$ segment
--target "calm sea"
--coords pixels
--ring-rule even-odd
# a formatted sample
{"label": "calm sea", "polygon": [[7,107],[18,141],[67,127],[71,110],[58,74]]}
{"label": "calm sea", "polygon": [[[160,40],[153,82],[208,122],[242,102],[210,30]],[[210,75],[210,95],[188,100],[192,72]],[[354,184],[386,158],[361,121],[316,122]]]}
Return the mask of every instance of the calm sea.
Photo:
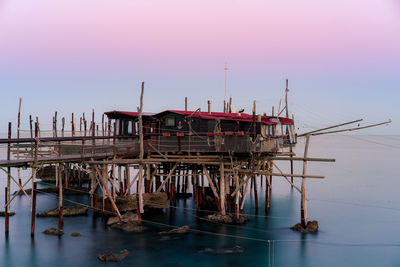
{"label": "calm sea", "polygon": [[[327,136],[311,138],[310,157],[337,158],[337,163],[310,163],[308,170],[309,174],[326,175],[325,179],[307,179],[308,212],[310,220],[318,220],[320,227],[319,233],[306,235],[290,230],[291,226],[300,221],[300,194],[282,178],[276,176],[273,181],[272,200],[269,216],[265,216],[263,209],[263,189],[259,189],[259,211],[254,210],[254,195],[248,195],[244,213],[248,214],[249,222],[242,226],[228,226],[209,222],[196,217],[193,200],[180,200],[176,209],[165,210],[159,214],[144,215],[146,231],[142,233],[125,233],[105,227],[105,222],[101,218],[93,219],[90,212],[86,217],[65,218],[65,235],[59,238],[42,234],[43,229],[57,226],[57,218],[37,218],[35,240],[30,239],[30,204],[24,196],[18,197],[12,202],[12,208],[17,214],[11,218],[10,235],[7,241],[4,235],[4,218],[0,218],[0,266],[58,266],[251,266],[400,266],[400,136]],[[161,240],[157,232],[188,224],[195,231],[173,240]],[[131,254],[120,263],[102,263],[96,258],[99,253],[110,251],[117,252],[126,248]],[[37,194],[37,212],[57,207],[56,196]],[[217,254],[205,253],[203,249],[210,248],[221,251],[238,245],[246,249],[243,254]],[[70,204],[68,200],[88,203],[88,196],[67,196],[64,205]],[[1,204],[4,205],[4,186],[7,175],[0,173]],[[296,149],[297,154],[302,156],[304,143],[300,142]],[[288,169],[288,163],[278,162],[283,171]],[[301,173],[301,162],[295,165],[295,173]],[[70,237],[71,232],[80,232],[82,237]],[[207,216],[206,211],[199,216]]]}

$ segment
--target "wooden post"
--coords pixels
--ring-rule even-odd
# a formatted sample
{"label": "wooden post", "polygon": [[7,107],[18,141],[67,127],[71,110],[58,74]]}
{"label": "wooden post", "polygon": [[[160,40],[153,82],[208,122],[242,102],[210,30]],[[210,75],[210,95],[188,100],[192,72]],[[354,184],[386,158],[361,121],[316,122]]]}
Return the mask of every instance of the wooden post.
{"label": "wooden post", "polygon": [[188,100],[186,96],[185,99],[185,111],[188,111]]}
{"label": "wooden post", "polygon": [[102,136],[105,136],[105,132],[104,121],[104,112],[102,115]]}
{"label": "wooden post", "polygon": [[[62,176],[59,172],[59,188],[58,186],[59,192],[58,205],[59,211],[58,230],[62,230],[63,226],[63,183]],[[57,167],[59,168],[59,164]]]}
{"label": "wooden post", "polygon": [[208,114],[211,114],[211,100],[209,100],[207,101],[208,105]]}
{"label": "wooden post", "polygon": [[[239,195],[241,194],[237,193],[235,199],[235,216],[236,220],[239,220],[240,213],[239,200]],[[239,178],[237,170],[234,170],[234,174],[235,182],[236,189],[240,188],[239,187]]]}
{"label": "wooden post", "polygon": [[33,138],[33,128],[32,124],[33,124],[32,116],[30,115],[29,114],[30,126],[30,137]]}
{"label": "wooden post", "polygon": [[[19,101],[18,118],[17,133],[17,137],[19,140],[20,136],[20,118],[21,110],[22,98],[20,98]],[[20,168],[17,169],[18,179],[19,185],[21,186],[22,184],[20,170]],[[17,152],[17,159],[19,159],[19,145],[18,143]]]}
{"label": "wooden post", "polygon": [[[31,235],[32,239],[34,237],[35,229],[36,205],[36,192],[37,186],[36,181],[31,183],[33,184],[33,185],[31,193],[32,199],[32,203],[31,220]],[[34,168],[36,177],[36,167],[35,170]],[[34,181],[34,179],[31,180]]]}
{"label": "wooden post", "polygon": [[[5,232],[6,238],[8,238],[9,232],[9,213],[7,209],[8,209],[8,204],[5,209]],[[8,189],[9,188],[5,187],[5,203],[8,203]]]}
{"label": "wooden post", "polygon": [[72,131],[71,135],[74,136],[75,136],[75,132],[74,117],[74,113],[72,113],[71,126],[71,133]]}
{"label": "wooden post", "polygon": [[62,117],[62,137],[64,137],[64,131],[65,123],[65,119],[66,118]]}
{"label": "wooden post", "polygon": [[[8,203],[8,204],[5,208],[5,231],[6,237],[8,237],[9,231],[9,223],[10,203],[10,193],[11,173],[11,168],[9,167],[7,167],[7,180],[6,199],[6,203]],[[7,158],[8,162],[10,160],[11,152],[11,145],[12,144],[8,143],[7,148]],[[12,126],[10,121],[8,124],[8,139],[11,139],[11,132]]]}
{"label": "wooden post", "polygon": [[[302,178],[301,191],[302,191],[301,196],[301,225],[305,228],[307,225],[307,203],[305,187],[306,178],[304,177]],[[306,159],[308,155],[308,151],[310,139],[310,135],[308,135],[307,134],[306,139],[304,154],[304,158]],[[307,160],[304,160],[303,163],[303,174],[305,177],[307,170]]]}
{"label": "wooden post", "polygon": [[139,206],[138,213],[142,213],[144,212],[143,205],[143,197],[142,193],[143,187],[143,163],[142,163],[144,156],[143,125],[142,117],[143,107],[143,102],[144,86],[144,82],[142,82],[141,90],[140,103],[140,107],[138,107],[139,132],[140,150],[140,157],[139,157],[141,162],[139,165],[139,171],[138,192],[138,202]]}
{"label": "wooden post", "polygon": [[225,205],[225,183],[224,166],[223,159],[222,157],[220,164],[220,199],[221,215],[225,215],[226,214]]}
{"label": "wooden post", "polygon": [[57,113],[59,112],[55,111],[54,122],[54,136],[57,137],[58,136],[57,133]]}

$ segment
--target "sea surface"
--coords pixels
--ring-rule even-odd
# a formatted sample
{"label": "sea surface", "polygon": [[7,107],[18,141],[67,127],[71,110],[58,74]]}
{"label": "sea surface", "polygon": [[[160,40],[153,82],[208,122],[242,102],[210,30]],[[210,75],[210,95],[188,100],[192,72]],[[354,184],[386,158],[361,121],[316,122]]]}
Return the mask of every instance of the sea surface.
{"label": "sea surface", "polygon": [[[193,199],[179,200],[176,208],[167,209],[157,214],[145,214],[143,225],[148,229],[142,233],[126,233],[106,227],[103,218],[93,219],[91,210],[85,217],[64,218],[65,235],[61,237],[49,236],[42,233],[46,228],[57,227],[58,218],[36,218],[36,238],[30,239],[30,206],[26,196],[18,196],[13,200],[11,210],[17,214],[10,218],[10,234],[7,240],[4,234],[4,217],[0,218],[0,266],[52,267],[93,266],[302,266],[400,266],[400,136],[333,135],[329,136],[312,137],[309,152],[310,157],[337,158],[335,163],[314,162],[309,164],[307,173],[326,176],[326,179],[307,179],[308,214],[309,220],[318,220],[320,228],[315,234],[302,234],[289,228],[300,221],[300,194],[281,177],[274,177],[270,213],[266,216],[264,212],[264,188],[259,188],[259,210],[254,209],[254,194],[248,195],[244,212],[250,220],[243,226],[222,225],[201,219],[209,212],[195,213]],[[107,251],[117,252],[125,248],[131,253],[121,263],[104,263],[97,260],[97,255]],[[163,240],[157,232],[169,230],[186,224],[194,230],[173,240]],[[57,207],[57,199],[54,195],[37,194],[37,213]],[[64,205],[78,203],[90,203],[87,196],[65,195]],[[245,249],[244,253],[234,254],[212,254],[208,248],[218,252],[238,245]],[[0,203],[3,211],[6,176],[0,169]],[[302,157],[305,141],[300,139],[295,152]],[[288,171],[289,162],[276,162],[282,170]],[[302,173],[302,161],[295,164],[295,173]],[[82,237],[71,237],[71,232],[80,232]],[[22,176],[26,178],[29,173],[25,171]],[[299,186],[302,180],[295,178]]]}

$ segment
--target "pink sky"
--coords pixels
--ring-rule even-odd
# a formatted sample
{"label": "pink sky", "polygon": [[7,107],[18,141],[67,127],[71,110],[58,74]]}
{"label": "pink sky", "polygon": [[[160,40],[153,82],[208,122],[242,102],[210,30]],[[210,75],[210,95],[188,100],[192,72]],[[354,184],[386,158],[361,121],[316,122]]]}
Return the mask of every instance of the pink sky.
{"label": "pink sky", "polygon": [[[135,109],[131,99],[137,99],[136,85],[145,79],[152,101],[148,102],[147,110],[154,111],[164,108],[180,108],[183,95],[190,96],[194,109],[204,104],[211,98],[219,110],[223,99],[223,66],[226,61],[229,65],[228,94],[236,99],[238,106],[249,107],[255,97],[266,112],[281,99],[285,78],[291,78],[293,110],[299,119],[307,120],[311,118],[305,110],[316,110],[333,122],[342,122],[343,118],[358,119],[361,115],[374,121],[397,116],[400,122],[400,111],[396,99],[400,98],[399,82],[400,56],[400,4],[398,0],[325,0],[285,0],[277,1],[255,0],[240,1],[142,0],[46,0],[28,1],[0,0],[0,77],[2,89],[8,91],[3,103],[10,103],[10,107],[3,107],[7,111],[0,120],[0,130],[10,120],[14,120],[14,106],[20,96],[28,97],[32,107],[26,106],[45,117],[56,110],[64,109],[67,113],[93,107],[100,111],[112,109]],[[69,92],[64,102],[59,103],[59,92]],[[48,103],[38,108],[34,103],[42,100],[45,95]],[[89,103],[75,99],[75,94],[93,100]],[[106,99],[102,96],[109,90],[115,92]],[[299,104],[307,107],[295,110]],[[121,98],[121,94],[131,95],[127,98]],[[172,100],[166,104],[167,98]]]}
{"label": "pink sky", "polygon": [[254,64],[270,61],[280,64],[286,62],[297,65],[318,63],[323,56],[325,62],[350,61],[363,65],[372,63],[375,57],[382,57],[388,62],[399,56],[400,36],[400,12],[394,1],[328,1],[286,1],[222,1],[34,1],[13,2],[7,0],[3,5],[0,33],[1,40],[0,51],[2,58],[23,58],[34,65],[38,62],[52,66],[63,61],[65,66],[75,65],[77,60],[81,60],[83,65],[95,65],[104,61],[122,64],[134,61],[144,64],[153,64],[159,62],[168,62],[174,64],[194,62],[200,66],[206,66],[212,62],[227,59],[245,64],[250,61]]}

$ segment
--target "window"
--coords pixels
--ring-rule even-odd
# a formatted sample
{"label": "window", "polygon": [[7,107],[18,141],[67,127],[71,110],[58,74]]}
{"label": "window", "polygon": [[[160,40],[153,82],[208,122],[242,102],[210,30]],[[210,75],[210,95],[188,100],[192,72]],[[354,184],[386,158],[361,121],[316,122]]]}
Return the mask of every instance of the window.
{"label": "window", "polygon": [[175,126],[175,118],[166,118],[165,122],[166,126]]}
{"label": "window", "polygon": [[122,123],[122,135],[131,135],[132,133],[132,121],[130,120],[123,120]]}

